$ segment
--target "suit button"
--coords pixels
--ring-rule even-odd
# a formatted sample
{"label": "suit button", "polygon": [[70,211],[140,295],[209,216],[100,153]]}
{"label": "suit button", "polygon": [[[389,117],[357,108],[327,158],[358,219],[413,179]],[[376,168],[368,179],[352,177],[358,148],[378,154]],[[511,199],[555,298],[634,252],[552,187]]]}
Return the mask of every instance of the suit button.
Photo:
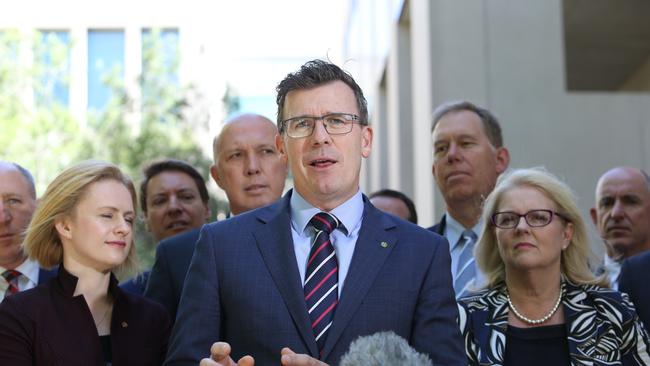
{"label": "suit button", "polygon": [[128,323],[126,321],[122,321],[121,324],[122,328],[126,328],[128,327]]}

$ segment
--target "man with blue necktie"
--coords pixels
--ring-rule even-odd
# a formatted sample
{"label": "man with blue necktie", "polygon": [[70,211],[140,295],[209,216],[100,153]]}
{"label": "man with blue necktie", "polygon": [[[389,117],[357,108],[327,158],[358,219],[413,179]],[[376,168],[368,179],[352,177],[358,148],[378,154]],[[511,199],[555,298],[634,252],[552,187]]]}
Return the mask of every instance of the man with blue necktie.
{"label": "man with blue necktie", "polygon": [[279,136],[276,145],[293,172],[294,188],[276,203],[203,228],[186,280],[165,365],[236,365],[269,364],[296,365],[338,364],[353,339],[389,329],[407,340],[417,351],[427,353],[435,364],[466,365],[467,361],[456,321],[458,315],[451,280],[449,253],[444,238],[377,210],[359,190],[359,178],[362,159],[370,155],[373,133],[368,124],[367,105],[361,89],[350,75],[331,63],[315,60],[304,64],[299,71],[289,74],[277,87]]}
{"label": "man with blue necktie", "polygon": [[496,118],[491,112],[466,101],[444,103],[435,110],[431,131],[434,151],[432,172],[446,205],[446,213],[438,224],[434,225],[430,230],[447,238],[451,257],[451,270],[457,299],[467,295],[480,281],[481,275],[476,267],[473,256],[473,248],[484,223],[480,221],[483,201],[493,189],[500,174],[507,169],[509,162],[509,151],[504,147],[500,126]]}

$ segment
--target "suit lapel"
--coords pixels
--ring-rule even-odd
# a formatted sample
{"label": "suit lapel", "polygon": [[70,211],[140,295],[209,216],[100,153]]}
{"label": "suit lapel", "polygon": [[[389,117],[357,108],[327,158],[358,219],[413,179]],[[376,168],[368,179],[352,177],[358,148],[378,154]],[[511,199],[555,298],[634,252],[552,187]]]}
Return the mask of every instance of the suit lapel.
{"label": "suit lapel", "polygon": [[446,225],[446,214],[444,214],[441,219],[439,223],[428,229],[442,236],[444,236],[445,229]]}
{"label": "suit lapel", "polygon": [[271,275],[305,344],[313,357],[318,357],[318,350],[312,330],[305,303],[303,291],[293,246],[293,241],[291,233],[289,208],[290,194],[286,194],[279,204],[283,206],[276,215],[263,215],[269,211],[261,212],[258,218],[267,224],[253,232],[257,245]]}
{"label": "suit lapel", "polygon": [[322,359],[327,358],[363,300],[397,241],[396,233],[387,230],[395,226],[390,219],[368,203],[364,196],[365,205],[362,226],[359,233],[349,271],[345,280],[344,287],[323,351]]}

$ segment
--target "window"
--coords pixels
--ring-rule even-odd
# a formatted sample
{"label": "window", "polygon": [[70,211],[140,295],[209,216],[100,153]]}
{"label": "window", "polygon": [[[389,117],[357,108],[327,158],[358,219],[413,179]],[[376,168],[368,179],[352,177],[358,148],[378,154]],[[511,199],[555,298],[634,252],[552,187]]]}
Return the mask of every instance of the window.
{"label": "window", "polygon": [[35,75],[36,81],[34,87],[35,102],[39,105],[48,106],[55,102],[67,106],[69,102],[70,49],[71,46],[69,32],[65,31],[48,30],[39,31],[34,44],[34,57]]}
{"label": "window", "polygon": [[147,101],[155,96],[154,88],[164,85],[171,85],[178,86],[179,82],[178,74],[179,58],[179,34],[177,29],[142,29],[142,75],[141,80],[143,101]]}
{"label": "window", "polygon": [[111,97],[111,89],[108,84],[111,82],[123,82],[124,76],[125,52],[125,39],[124,32],[120,30],[88,30],[88,108],[91,109],[101,110],[106,106]]}

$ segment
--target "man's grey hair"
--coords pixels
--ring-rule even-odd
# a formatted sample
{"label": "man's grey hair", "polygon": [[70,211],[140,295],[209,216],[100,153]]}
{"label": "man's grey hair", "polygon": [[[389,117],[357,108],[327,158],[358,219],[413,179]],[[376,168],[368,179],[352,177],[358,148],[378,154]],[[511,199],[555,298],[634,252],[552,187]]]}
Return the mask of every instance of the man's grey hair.
{"label": "man's grey hair", "polygon": [[648,190],[650,191],[650,177],[646,171],[642,169],[639,169],[641,173],[645,179]]}
{"label": "man's grey hair", "polygon": [[367,336],[363,336],[358,338],[352,342],[348,351],[341,359],[340,366],[372,366],[395,365],[424,366],[431,366],[432,363],[428,356],[417,352],[408,344],[406,340],[390,331],[386,331]]}
{"label": "man's grey hair", "polygon": [[445,115],[452,112],[468,111],[473,112],[478,115],[482,123],[485,133],[493,147],[498,148],[503,146],[503,140],[501,127],[496,117],[488,110],[482,107],[480,107],[468,101],[455,101],[442,104],[435,109],[433,115],[433,120],[431,128],[432,134],[440,119]]}
{"label": "man's grey hair", "polygon": [[25,168],[18,164],[14,162],[8,162],[0,160],[0,163],[3,163],[14,166],[14,167],[25,179],[28,185],[28,188],[32,197],[32,198],[36,199],[36,194],[35,181],[32,174]]}

